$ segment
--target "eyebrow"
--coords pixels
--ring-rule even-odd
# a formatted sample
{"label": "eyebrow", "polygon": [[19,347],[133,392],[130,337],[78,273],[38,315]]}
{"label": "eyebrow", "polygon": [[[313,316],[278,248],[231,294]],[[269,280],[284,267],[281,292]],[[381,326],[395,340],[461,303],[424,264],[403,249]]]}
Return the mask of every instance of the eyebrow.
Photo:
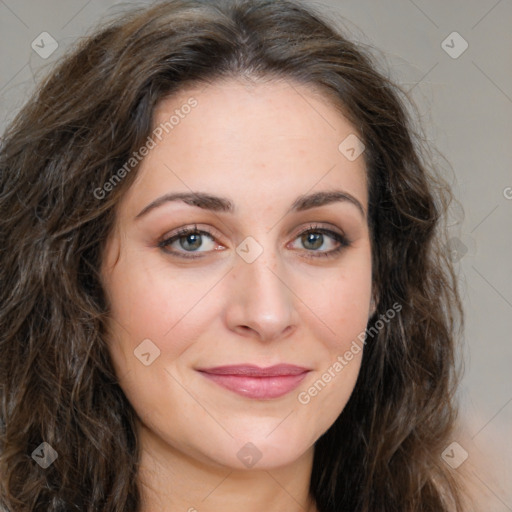
{"label": "eyebrow", "polygon": [[[155,209],[166,203],[176,201],[181,201],[189,205],[216,212],[222,212],[233,213],[236,208],[230,199],[200,192],[191,192],[189,193],[174,193],[166,194],[154,200],[145,207],[136,215],[135,219],[138,219]],[[337,202],[347,202],[357,207],[363,218],[366,218],[366,213],[360,201],[346,191],[338,190],[331,191],[322,191],[306,195],[299,196],[290,207],[290,211],[299,212]]]}

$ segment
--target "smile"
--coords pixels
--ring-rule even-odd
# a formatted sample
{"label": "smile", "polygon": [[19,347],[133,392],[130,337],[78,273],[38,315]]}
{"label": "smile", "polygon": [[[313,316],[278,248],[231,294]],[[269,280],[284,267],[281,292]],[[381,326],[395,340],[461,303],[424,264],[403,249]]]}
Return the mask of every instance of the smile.
{"label": "smile", "polygon": [[220,386],[247,398],[264,400],[273,399],[286,395],[296,388],[305,377],[310,370],[306,368],[290,365],[279,365],[267,368],[260,368],[250,365],[240,365],[238,366],[229,366],[198,370],[203,376],[213,381]]}

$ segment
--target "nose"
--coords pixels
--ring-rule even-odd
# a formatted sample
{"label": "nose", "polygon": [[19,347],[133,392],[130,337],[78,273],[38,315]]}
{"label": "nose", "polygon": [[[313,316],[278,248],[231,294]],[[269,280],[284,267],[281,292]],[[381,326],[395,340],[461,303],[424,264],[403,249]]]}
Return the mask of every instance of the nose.
{"label": "nose", "polygon": [[230,329],[243,336],[256,338],[262,341],[272,341],[289,335],[296,329],[298,316],[295,305],[297,299],[294,294],[291,280],[270,249],[264,249],[263,253],[253,262],[249,263],[242,258],[237,256],[234,268],[230,274],[226,315],[226,321]]}

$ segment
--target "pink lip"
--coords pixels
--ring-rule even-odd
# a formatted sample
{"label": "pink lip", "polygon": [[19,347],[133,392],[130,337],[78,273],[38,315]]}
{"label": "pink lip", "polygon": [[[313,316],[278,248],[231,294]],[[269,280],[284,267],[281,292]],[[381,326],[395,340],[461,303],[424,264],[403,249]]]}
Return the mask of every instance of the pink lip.
{"label": "pink lip", "polygon": [[286,394],[296,388],[310,370],[306,368],[293,365],[281,364],[265,368],[261,368],[253,365],[241,365],[225,366],[203,369],[198,369],[204,376],[212,380],[222,387],[237,393],[245,397],[257,399],[270,399],[277,398]]}

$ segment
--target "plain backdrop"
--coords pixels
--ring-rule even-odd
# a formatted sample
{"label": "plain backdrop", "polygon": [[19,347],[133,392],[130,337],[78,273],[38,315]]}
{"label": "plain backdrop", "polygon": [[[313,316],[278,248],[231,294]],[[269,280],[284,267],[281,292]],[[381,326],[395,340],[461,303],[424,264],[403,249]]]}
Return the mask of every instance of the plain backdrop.
{"label": "plain backdrop", "polygon": [[[429,141],[450,163],[439,160],[463,207],[451,207],[451,244],[448,248],[456,260],[466,312],[465,350],[465,375],[460,394],[466,436],[456,440],[472,458],[484,455],[489,465],[475,468],[475,475],[481,486],[481,495],[489,512],[512,511],[512,273],[512,2],[508,0],[414,0],[322,0],[309,3],[320,9],[352,39],[371,49],[385,72],[408,92],[418,108],[418,118]],[[142,2],[116,2],[112,0],[0,0],[0,132],[4,129],[33,90],[35,84],[72,43],[90,33],[98,21]],[[56,50],[49,56],[33,50],[33,41],[51,51],[51,36],[55,41]]]}

